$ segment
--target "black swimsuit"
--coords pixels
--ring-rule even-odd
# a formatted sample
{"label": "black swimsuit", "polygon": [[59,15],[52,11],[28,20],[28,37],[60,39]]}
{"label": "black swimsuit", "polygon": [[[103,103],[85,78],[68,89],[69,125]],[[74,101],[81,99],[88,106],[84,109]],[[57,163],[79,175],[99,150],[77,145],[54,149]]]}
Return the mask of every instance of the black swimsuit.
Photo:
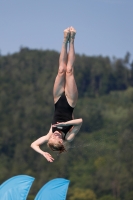
{"label": "black swimsuit", "polygon": [[[69,105],[66,98],[65,92],[63,92],[63,93],[57,102],[56,102],[55,106],[54,117],[53,115],[52,125],[57,123],[58,122],[65,122],[71,120],[72,120],[72,115],[74,108]],[[55,132],[56,130],[61,131],[65,134],[66,137],[67,132],[72,128],[72,124],[71,126],[62,127],[62,129],[58,129],[58,127],[52,127],[52,132]]]}

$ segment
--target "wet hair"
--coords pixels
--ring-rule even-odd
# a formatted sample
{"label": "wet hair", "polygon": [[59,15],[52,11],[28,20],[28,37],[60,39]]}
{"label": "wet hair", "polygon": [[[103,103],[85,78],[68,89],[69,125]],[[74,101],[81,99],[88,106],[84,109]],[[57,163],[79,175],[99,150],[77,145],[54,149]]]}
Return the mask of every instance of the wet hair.
{"label": "wet hair", "polygon": [[48,141],[47,146],[53,151],[58,151],[59,153],[59,154],[66,151],[65,147],[64,146],[61,142],[59,142],[56,144],[52,142]]}

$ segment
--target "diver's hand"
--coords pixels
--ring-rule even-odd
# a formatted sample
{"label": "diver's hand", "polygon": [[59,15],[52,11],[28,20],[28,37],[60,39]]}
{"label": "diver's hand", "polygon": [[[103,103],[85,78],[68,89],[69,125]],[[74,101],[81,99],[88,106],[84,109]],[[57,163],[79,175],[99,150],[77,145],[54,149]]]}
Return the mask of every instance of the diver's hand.
{"label": "diver's hand", "polygon": [[55,127],[59,127],[57,128],[62,129],[62,127],[66,126],[66,123],[64,122],[56,122],[58,123],[51,126]]}
{"label": "diver's hand", "polygon": [[54,160],[54,158],[48,153],[47,152],[43,152],[42,155],[46,158],[48,162],[53,162]]}

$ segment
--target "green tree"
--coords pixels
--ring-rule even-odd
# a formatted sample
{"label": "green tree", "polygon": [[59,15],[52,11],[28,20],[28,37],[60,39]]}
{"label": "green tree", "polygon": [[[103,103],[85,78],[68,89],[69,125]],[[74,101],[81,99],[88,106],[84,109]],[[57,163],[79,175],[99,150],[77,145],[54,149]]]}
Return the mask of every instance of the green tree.
{"label": "green tree", "polygon": [[115,200],[117,199],[110,195],[105,195],[99,199],[97,200]]}
{"label": "green tree", "polygon": [[94,192],[95,191],[93,191],[89,189],[74,188],[73,191],[71,188],[71,192],[68,194],[70,195],[69,199],[72,200],[96,200],[96,196]]}

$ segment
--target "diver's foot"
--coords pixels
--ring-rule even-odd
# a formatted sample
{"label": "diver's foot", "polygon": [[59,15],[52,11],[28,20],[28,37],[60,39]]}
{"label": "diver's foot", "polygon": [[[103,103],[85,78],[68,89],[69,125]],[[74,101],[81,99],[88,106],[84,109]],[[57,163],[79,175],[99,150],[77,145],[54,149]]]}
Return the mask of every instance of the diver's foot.
{"label": "diver's foot", "polygon": [[64,38],[63,42],[66,43],[68,43],[70,36],[70,28],[68,28],[64,30]]}
{"label": "diver's foot", "polygon": [[76,31],[71,25],[70,30],[70,42],[73,42],[75,38],[76,32]]}

